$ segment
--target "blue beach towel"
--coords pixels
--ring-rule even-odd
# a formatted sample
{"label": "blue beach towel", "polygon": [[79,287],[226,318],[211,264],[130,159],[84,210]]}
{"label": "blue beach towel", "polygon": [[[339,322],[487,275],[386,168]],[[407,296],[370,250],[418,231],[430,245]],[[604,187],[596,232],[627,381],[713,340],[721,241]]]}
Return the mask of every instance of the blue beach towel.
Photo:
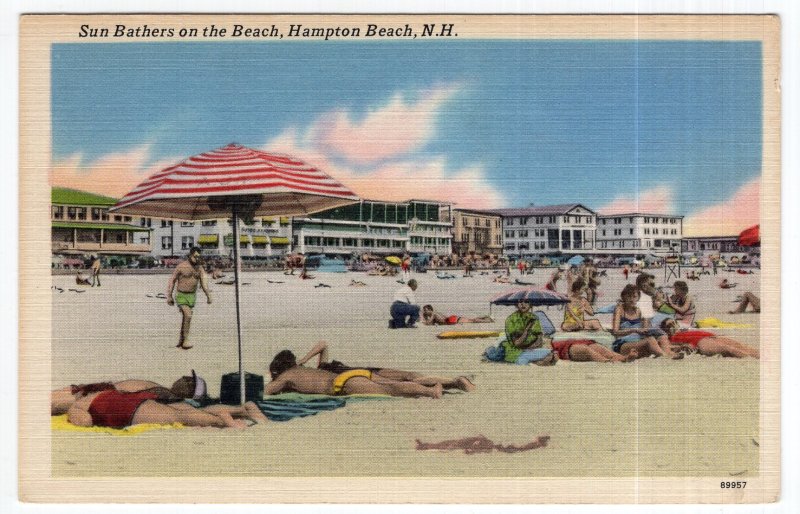
{"label": "blue beach towel", "polygon": [[320,412],[338,409],[346,405],[346,400],[342,398],[330,397],[324,398],[316,398],[303,401],[279,400],[272,399],[255,402],[263,413],[272,421],[287,421],[294,418],[315,415]]}

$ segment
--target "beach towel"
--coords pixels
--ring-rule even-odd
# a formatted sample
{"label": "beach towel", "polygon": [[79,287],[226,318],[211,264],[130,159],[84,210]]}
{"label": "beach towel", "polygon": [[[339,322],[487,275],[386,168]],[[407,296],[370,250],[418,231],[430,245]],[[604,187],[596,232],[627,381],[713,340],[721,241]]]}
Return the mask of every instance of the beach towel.
{"label": "beach towel", "polygon": [[728,322],[723,321],[716,318],[705,318],[695,322],[695,325],[699,328],[753,328],[753,324],[748,324]]}
{"label": "beach towel", "polygon": [[355,402],[369,400],[381,400],[394,398],[386,395],[368,394],[340,396],[294,393],[283,393],[255,402],[270,421],[287,421],[295,418],[315,415],[320,412],[333,410],[343,407],[349,402]]}
{"label": "beach towel", "polygon": [[68,422],[66,414],[57,416],[51,416],[51,429],[61,431],[85,432],[90,433],[101,433],[118,436],[126,436],[135,435],[154,430],[164,430],[185,428],[183,424],[179,423],[165,424],[139,424],[118,429],[114,428],[94,426],[90,427],[85,427],[74,425]]}
{"label": "beach towel", "polygon": [[556,332],[552,337],[553,342],[575,339],[589,339],[610,349],[615,341],[615,337],[610,332],[602,331],[577,331],[575,332]]}
{"label": "beach towel", "polygon": [[552,322],[547,315],[543,311],[539,310],[534,313],[537,317],[539,319],[543,334],[546,336],[552,336],[556,331],[556,330]]}

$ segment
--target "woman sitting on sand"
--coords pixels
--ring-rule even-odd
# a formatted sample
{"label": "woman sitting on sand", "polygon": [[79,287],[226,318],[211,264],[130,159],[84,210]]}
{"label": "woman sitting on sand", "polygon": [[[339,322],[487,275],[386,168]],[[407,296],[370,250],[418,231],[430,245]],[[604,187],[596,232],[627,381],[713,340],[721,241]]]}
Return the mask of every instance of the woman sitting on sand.
{"label": "woman sitting on sand", "polygon": [[675,359],[682,358],[682,354],[677,354],[672,351],[666,333],[659,329],[650,329],[649,320],[642,317],[641,310],[636,306],[641,294],[635,284],[627,284],[621,293],[621,300],[614,311],[613,326],[611,331],[617,338],[613,344],[612,349],[623,356],[633,355],[634,358],[655,355],[656,357],[665,356]]}
{"label": "woman sitting on sand", "polygon": [[720,282],[719,287],[723,289],[730,289],[734,288],[739,284],[729,282],[728,279],[724,279]]}
{"label": "woman sitting on sand", "polygon": [[560,279],[563,278],[564,270],[559,269],[553,273],[545,287],[547,290],[556,291],[557,289],[557,284]]}
{"label": "woman sitting on sand", "polygon": [[579,277],[572,282],[570,297],[570,302],[565,306],[564,317],[561,327],[562,331],[572,332],[584,330],[603,330],[599,320],[595,319],[585,319],[585,315],[593,316],[594,312],[589,302],[583,295],[587,289],[587,285],[583,278]]}
{"label": "woman sitting on sand", "polygon": [[687,283],[679,280],[674,282],[673,287],[673,294],[665,297],[665,302],[659,307],[658,311],[667,314],[672,314],[676,320],[690,323],[696,311],[694,300],[689,294],[689,289]]}
{"label": "woman sitting on sand", "polygon": [[661,324],[661,328],[668,334],[670,341],[676,349],[694,351],[705,356],[713,356],[718,355],[737,358],[750,357],[760,360],[760,352],[756,349],[730,338],[718,336],[708,331],[680,329],[677,322],[672,319],[665,319]]}
{"label": "woman sitting on sand", "polygon": [[490,316],[484,316],[473,318],[468,318],[455,315],[446,316],[440,313],[435,311],[431,305],[424,305],[422,309],[422,320],[424,325],[451,325],[469,323],[490,323],[495,321]]}

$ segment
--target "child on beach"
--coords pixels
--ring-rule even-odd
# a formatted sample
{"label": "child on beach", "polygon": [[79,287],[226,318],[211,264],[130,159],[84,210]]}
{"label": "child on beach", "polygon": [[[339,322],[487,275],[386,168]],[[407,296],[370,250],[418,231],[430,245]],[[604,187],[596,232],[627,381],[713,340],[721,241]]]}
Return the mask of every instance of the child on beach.
{"label": "child on beach", "polygon": [[435,311],[431,305],[424,305],[422,309],[422,320],[424,325],[453,325],[461,323],[490,323],[494,321],[490,316],[483,316],[475,318],[470,318],[454,315],[447,316]]}
{"label": "child on beach", "polygon": [[640,296],[639,290],[635,284],[627,284],[621,293],[621,301],[617,306],[614,313],[612,332],[617,338],[612,347],[614,351],[624,356],[632,355],[636,358],[651,355],[658,357],[665,356],[675,359],[682,358],[682,354],[677,354],[672,351],[666,333],[659,329],[651,329],[649,319],[643,318],[640,309],[636,306]]}
{"label": "child on beach", "polygon": [[594,312],[589,301],[583,296],[587,289],[587,285],[583,278],[578,277],[574,280],[571,287],[570,297],[570,302],[565,306],[564,317],[561,327],[562,331],[573,332],[583,330],[603,330],[598,319],[585,319],[585,315],[593,316]]}

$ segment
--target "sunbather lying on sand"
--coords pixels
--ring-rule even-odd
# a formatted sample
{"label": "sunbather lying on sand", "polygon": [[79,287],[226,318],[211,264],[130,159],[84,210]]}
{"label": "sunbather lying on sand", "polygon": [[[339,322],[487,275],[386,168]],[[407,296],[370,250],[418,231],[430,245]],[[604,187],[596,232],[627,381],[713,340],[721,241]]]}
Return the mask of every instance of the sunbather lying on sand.
{"label": "sunbather lying on sand", "polygon": [[422,320],[424,325],[451,325],[469,323],[490,323],[494,321],[490,316],[482,316],[474,318],[470,318],[454,315],[446,316],[434,310],[431,305],[425,305],[422,309]]}
{"label": "sunbather lying on sand", "polygon": [[[458,377],[451,379],[440,377],[427,377],[418,373],[387,368],[365,367],[360,368],[349,366],[337,361],[328,361],[328,343],[322,340],[298,362],[292,351],[286,350],[278,353],[270,365],[272,380],[265,388],[266,395],[292,391],[309,394],[327,394],[338,395],[361,394],[381,394],[406,397],[424,397],[441,398],[443,388],[456,388],[466,391],[474,390],[474,385],[465,377]],[[309,368],[301,365],[318,355],[318,368]]]}
{"label": "sunbather lying on sand", "polygon": [[127,380],[113,384],[109,382],[76,386],[54,391],[51,395],[51,415],[67,413],[69,423],[79,426],[100,426],[118,428],[146,423],[169,424],[177,422],[192,427],[229,427],[242,428],[251,423],[264,423],[269,421],[254,403],[250,402],[243,406],[214,405],[199,409],[183,402],[183,398],[191,398],[198,394],[196,389],[189,393],[189,383],[184,378],[194,379],[196,388],[201,378],[194,376],[181,378],[169,389],[154,382],[139,380]]}
{"label": "sunbather lying on sand", "polygon": [[681,330],[677,322],[673,319],[665,319],[661,324],[661,328],[667,333],[673,346],[673,349],[694,351],[705,356],[712,356],[719,355],[726,357],[742,358],[747,357],[760,358],[760,351],[728,337],[718,336],[710,332],[699,330]]}

